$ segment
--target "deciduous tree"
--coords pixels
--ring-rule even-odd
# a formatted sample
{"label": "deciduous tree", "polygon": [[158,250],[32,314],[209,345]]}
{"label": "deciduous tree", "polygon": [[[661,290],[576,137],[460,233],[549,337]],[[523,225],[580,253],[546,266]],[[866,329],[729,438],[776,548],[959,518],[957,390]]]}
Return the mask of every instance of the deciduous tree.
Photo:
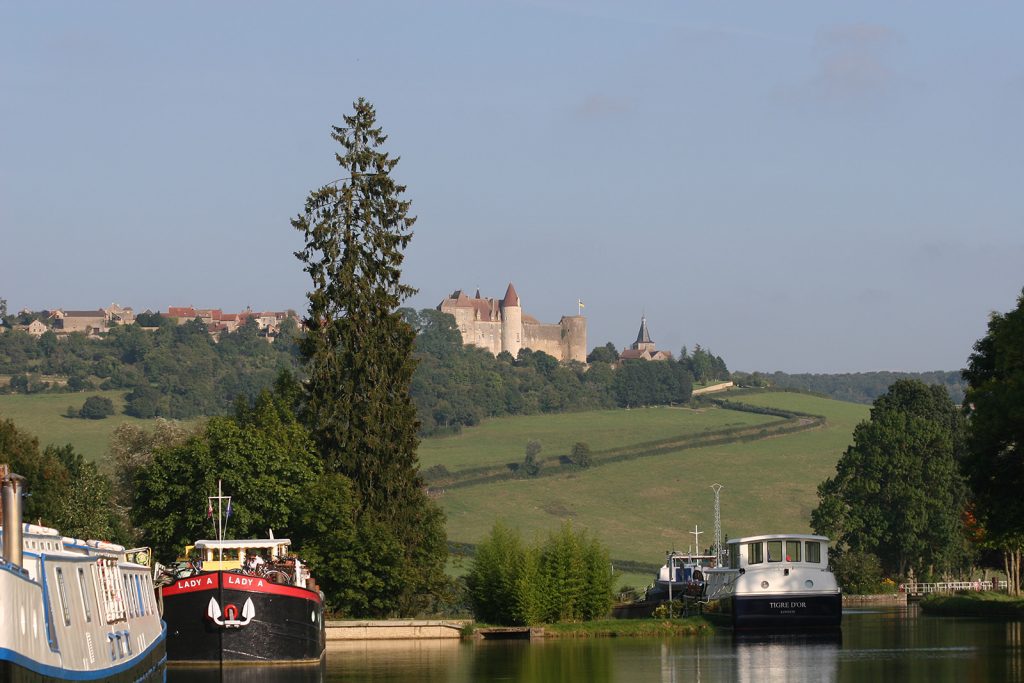
{"label": "deciduous tree", "polygon": [[1024,290],[1015,309],[1005,314],[993,313],[989,321],[987,334],[976,343],[963,376],[968,383],[964,404],[968,418],[968,454],[964,463],[975,501],[975,510],[990,543],[1004,550],[1012,592],[1020,593],[1021,548],[1024,544],[1024,436]]}
{"label": "deciduous tree", "polygon": [[963,443],[962,417],[942,387],[901,379],[874,403],[869,419],[854,429],[853,441],[839,461],[835,475],[818,486],[819,506],[812,512],[811,527],[836,542],[836,552],[874,553],[888,575],[905,576],[912,568],[918,575],[950,572],[963,563],[965,548],[961,519],[965,502],[965,487],[956,462]]}

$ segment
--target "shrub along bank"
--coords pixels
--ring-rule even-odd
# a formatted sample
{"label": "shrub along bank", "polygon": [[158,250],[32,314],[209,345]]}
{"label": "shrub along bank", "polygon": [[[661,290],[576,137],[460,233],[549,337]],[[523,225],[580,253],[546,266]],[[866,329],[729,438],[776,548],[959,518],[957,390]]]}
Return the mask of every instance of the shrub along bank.
{"label": "shrub along bank", "polygon": [[489,537],[477,546],[473,564],[466,579],[475,618],[486,623],[506,626],[589,621],[607,616],[612,606],[614,575],[610,568],[608,552],[603,545],[583,532],[574,531],[569,524],[550,534],[545,542],[528,546],[524,544],[518,532],[496,523]]}
{"label": "shrub along bank", "polygon": [[1005,593],[988,591],[982,592],[972,591],[952,594],[930,594],[921,601],[921,608],[924,613],[941,616],[962,616],[1018,619],[1024,617],[1024,599],[1012,597]]}

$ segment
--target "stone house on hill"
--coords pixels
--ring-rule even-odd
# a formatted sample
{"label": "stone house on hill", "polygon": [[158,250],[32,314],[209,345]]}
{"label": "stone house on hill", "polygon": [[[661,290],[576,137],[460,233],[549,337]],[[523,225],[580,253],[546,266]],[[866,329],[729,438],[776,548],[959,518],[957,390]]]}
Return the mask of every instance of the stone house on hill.
{"label": "stone house on hill", "polygon": [[106,332],[108,328],[108,316],[102,309],[81,311],[57,309],[50,314],[54,330],[59,334],[68,334],[72,332],[81,332],[88,335]]}
{"label": "stone house on hill", "polygon": [[[39,320],[33,320],[32,322],[26,325],[15,325],[12,329],[23,331],[36,338],[41,337],[49,328],[47,325]],[[4,328],[0,328],[0,332],[5,331]]]}

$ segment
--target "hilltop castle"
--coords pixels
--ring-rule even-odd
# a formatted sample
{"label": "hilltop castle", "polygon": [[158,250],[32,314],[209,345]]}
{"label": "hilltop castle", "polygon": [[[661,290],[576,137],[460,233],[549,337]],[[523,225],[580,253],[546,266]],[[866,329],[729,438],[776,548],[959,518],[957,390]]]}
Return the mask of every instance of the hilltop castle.
{"label": "hilltop castle", "polygon": [[454,292],[436,307],[439,311],[453,315],[462,336],[464,344],[485,348],[496,356],[506,350],[514,357],[524,348],[544,352],[563,362],[573,361],[586,362],[586,318],[582,316],[563,316],[557,324],[545,324],[524,313],[517,292],[510,282],[503,300],[482,298],[479,291],[472,298],[460,289]]}

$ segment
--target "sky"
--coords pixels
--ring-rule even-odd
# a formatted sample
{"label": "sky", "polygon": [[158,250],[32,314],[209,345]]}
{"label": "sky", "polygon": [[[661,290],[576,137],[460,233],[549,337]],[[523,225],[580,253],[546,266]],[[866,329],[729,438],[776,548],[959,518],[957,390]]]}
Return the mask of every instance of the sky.
{"label": "sky", "polygon": [[1011,310],[1024,285],[1024,52],[1020,40],[1024,5],[1013,2],[610,2],[590,0],[275,3],[263,2],[98,2],[0,3],[0,295],[11,309],[89,309],[116,303],[141,311],[177,306],[304,311],[310,282],[295,254],[303,239],[289,224],[311,190],[339,176],[330,130],[361,96],[373,103],[417,221],[403,267],[404,280],[420,291],[406,305],[431,308],[457,288],[500,298],[513,282],[527,313],[552,324],[585,303],[589,349],[610,341],[620,349],[635,340],[643,315],[658,348],[707,347],[736,371],[830,372],[955,370],[963,367],[991,312]]}

